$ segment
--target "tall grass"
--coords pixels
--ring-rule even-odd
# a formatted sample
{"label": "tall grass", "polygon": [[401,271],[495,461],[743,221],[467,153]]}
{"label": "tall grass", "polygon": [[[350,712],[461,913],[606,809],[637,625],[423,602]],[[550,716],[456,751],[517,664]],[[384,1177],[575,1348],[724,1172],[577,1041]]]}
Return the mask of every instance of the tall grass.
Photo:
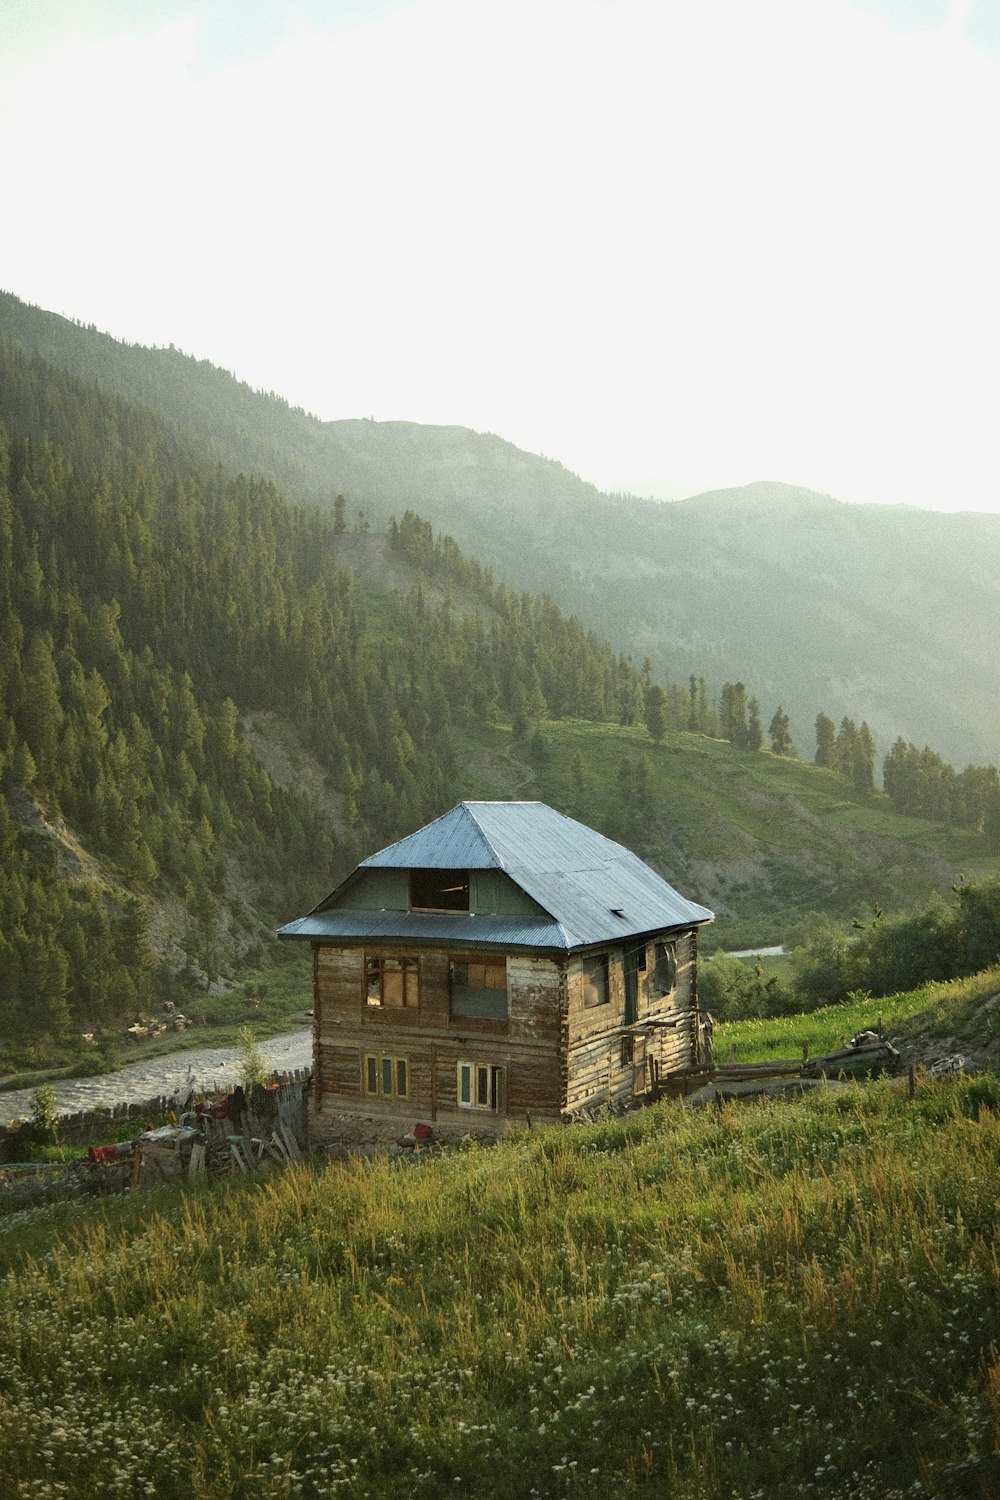
{"label": "tall grass", "polygon": [[778,1018],[731,1021],[718,1026],[715,1033],[715,1055],[718,1063],[796,1058],[806,1045],[813,1059],[843,1049],[854,1035],[882,1024],[886,1035],[925,1033],[945,1040],[971,1032],[976,1040],[985,1027],[996,1036],[996,1021],[981,1015],[982,1003],[1000,993],[1000,969],[994,968],[969,977],[948,981],[936,981],[909,992],[881,998],[854,994],[845,1001],[807,1013]]}
{"label": "tall grass", "polygon": [[8,1345],[0,1376],[0,1465],[14,1496],[559,1496],[798,1497],[989,1496],[1000,1492],[996,1187],[1000,1153],[1000,1083],[988,1078],[921,1086],[912,1102],[889,1084],[705,1113],[669,1103],[619,1121],[531,1134],[408,1167],[381,1161],[296,1169],[265,1179],[169,1190],[88,1210],[34,1211],[0,1242],[0,1319]]}

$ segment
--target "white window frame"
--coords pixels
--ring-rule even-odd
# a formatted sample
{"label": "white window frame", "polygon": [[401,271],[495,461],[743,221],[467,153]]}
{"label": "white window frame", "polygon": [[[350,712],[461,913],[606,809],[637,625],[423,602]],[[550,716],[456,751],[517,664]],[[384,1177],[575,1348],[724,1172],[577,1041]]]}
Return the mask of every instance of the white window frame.
{"label": "white window frame", "polygon": [[458,1060],[456,1072],[456,1096],[458,1107],[485,1113],[505,1114],[507,1107],[507,1070],[505,1065],[467,1060]]}

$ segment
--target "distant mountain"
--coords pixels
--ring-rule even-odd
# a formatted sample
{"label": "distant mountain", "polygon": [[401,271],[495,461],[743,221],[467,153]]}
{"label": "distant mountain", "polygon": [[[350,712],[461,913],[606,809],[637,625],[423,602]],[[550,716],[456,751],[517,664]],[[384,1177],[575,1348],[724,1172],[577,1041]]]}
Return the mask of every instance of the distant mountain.
{"label": "distant mountain", "polygon": [[[979,625],[996,584],[989,525],[965,537],[970,556],[960,567],[946,518],[852,511],[825,498],[770,485],[670,506],[611,497],[493,437],[403,424],[319,423],[173,351],[138,351],[5,299],[0,321],[0,1063],[125,1020],[157,1000],[231,980],[263,960],[277,917],[307,908],[364,854],[404,834],[464,796],[539,796],[636,848],[686,893],[719,912],[718,940],[782,938],[814,909],[846,920],[876,901],[890,909],[994,867],[1000,840],[1000,782],[951,780],[959,795],[918,823],[836,770],[725,744],[710,706],[693,734],[687,687],[661,684],[604,639],[612,631],[638,657],[657,654],[675,678],[686,668],[754,681],[753,652],[789,708],[794,702],[781,673],[809,668],[831,712],[836,670],[859,716],[863,669],[887,699],[900,683],[937,704],[948,672],[962,688],[965,655],[950,648],[959,629],[977,669],[991,644]],[[576,600],[597,631],[527,591],[531,582]],[[413,512],[418,507],[470,540],[470,558]],[[288,503],[266,474],[283,474],[293,501],[330,501],[347,489],[352,508]],[[919,758],[898,775],[915,784],[934,770]],[[927,620],[892,569],[923,590]],[[481,564],[488,561],[520,586],[493,583]],[[885,662],[867,643],[885,641]]]}
{"label": "distant mountain", "polygon": [[940,514],[899,507],[855,506],[785,484],[759,483],[668,504],[604,494],[550,460],[525,453],[498,437],[457,428],[355,419],[324,423],[173,349],[151,350],[125,344],[0,294],[0,329],[57,366],[137,401],[199,441],[221,461],[273,480],[290,500],[330,504],[343,493],[349,526],[361,519],[377,527],[409,507],[454,537],[465,552],[518,589],[545,592],[638,661],[648,656],[658,677],[684,682],[693,672],[717,691],[724,680],[741,680],[760,701],[765,724],[779,702],[789,714],[799,750],[811,756],[816,713],[868,721],[882,757],[897,736],[935,749],[957,765],[1000,760],[996,623],[1000,616],[1000,517]]}

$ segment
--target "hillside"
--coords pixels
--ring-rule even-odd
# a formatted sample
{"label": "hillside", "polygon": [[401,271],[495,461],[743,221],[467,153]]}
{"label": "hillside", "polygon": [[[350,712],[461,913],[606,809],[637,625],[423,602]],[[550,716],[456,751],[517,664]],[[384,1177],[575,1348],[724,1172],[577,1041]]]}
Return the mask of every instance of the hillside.
{"label": "hillside", "polygon": [[501,1500],[628,1495],[696,1500],[995,1496],[1000,1486],[995,1236],[1000,1155],[1000,1093],[995,1078],[920,1081],[913,1101],[890,1083],[702,1111],[671,1102],[591,1126],[512,1131],[502,1144],[417,1159],[292,1167],[283,1172],[30,1209],[6,1218],[0,1242],[0,1311],[10,1350],[0,1414],[0,1464],[16,1495],[227,1497],[491,1495]]}
{"label": "hillside", "polygon": [[[685,893],[718,911],[717,942],[781,941],[813,909],[847,920],[873,904],[912,905],[966,875],[996,868],[996,848],[983,833],[900,818],[837,773],[686,732],[688,689],[661,691],[649,672],[546,599],[511,590],[410,511],[383,532],[345,523],[334,508],[290,506],[272,483],[222,466],[201,437],[0,337],[0,786],[0,1051],[17,1063],[42,1060],[57,1038],[117,1025],[160,998],[215,990],[262,964],[277,921],[309,908],[365,853],[402,835],[465,796],[540,796],[636,848]],[[642,721],[657,692],[669,709],[654,738]]]}
{"label": "hillside", "polygon": [[791,716],[793,739],[810,755],[817,712],[868,721],[883,756],[897,737],[931,746],[957,765],[1000,760],[995,704],[995,622],[1000,614],[1000,517],[937,514],[906,508],[849,505],[783,484],[756,484],[668,504],[604,495],[554,462],[521,452],[496,436],[408,423],[347,420],[324,423],[175,350],[151,350],[123,344],[0,294],[0,330],[57,366],[141,402],[226,463],[270,479],[292,500],[329,505],[343,493],[350,526],[360,515],[377,530],[408,507],[454,537],[465,552],[516,588],[545,592],[638,661],[648,656],[660,680],[684,681],[694,672],[718,691],[723,679],[744,680],[769,716],[779,701]]}

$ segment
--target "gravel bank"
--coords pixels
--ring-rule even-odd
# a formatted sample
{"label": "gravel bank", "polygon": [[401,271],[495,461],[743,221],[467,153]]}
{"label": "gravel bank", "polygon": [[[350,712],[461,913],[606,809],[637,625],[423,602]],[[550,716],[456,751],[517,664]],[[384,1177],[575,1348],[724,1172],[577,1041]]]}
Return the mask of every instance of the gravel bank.
{"label": "gravel bank", "polygon": [[[226,1090],[238,1081],[239,1051],[237,1047],[206,1047],[158,1055],[126,1066],[118,1072],[86,1078],[54,1081],[58,1112],[64,1114],[90,1109],[111,1107],[124,1102],[140,1102],[157,1096],[170,1094],[190,1083],[205,1091]],[[293,1070],[311,1065],[312,1036],[310,1027],[303,1026],[293,1031],[259,1042],[259,1050],[272,1070]],[[0,1125],[30,1114],[31,1089],[0,1093]]]}

